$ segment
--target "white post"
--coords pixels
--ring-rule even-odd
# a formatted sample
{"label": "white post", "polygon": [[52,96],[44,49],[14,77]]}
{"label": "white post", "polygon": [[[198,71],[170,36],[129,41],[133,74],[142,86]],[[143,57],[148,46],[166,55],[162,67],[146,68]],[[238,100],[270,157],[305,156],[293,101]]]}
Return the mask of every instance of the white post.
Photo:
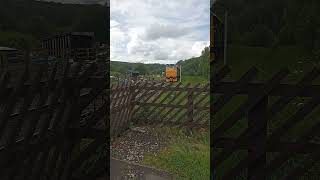
{"label": "white post", "polygon": [[225,13],[225,21],[224,36],[224,65],[226,65],[227,61],[227,36],[228,32],[227,27],[227,22],[228,18],[227,20],[228,14],[227,10]]}
{"label": "white post", "polygon": [[180,83],[182,80],[182,65],[180,65]]}

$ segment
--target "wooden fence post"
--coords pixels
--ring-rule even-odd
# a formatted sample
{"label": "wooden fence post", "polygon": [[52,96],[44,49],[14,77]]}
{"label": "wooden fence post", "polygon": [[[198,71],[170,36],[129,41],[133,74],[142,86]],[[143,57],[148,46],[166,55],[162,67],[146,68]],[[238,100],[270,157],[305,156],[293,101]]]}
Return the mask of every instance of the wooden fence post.
{"label": "wooden fence post", "polygon": [[[249,110],[248,115],[248,153],[248,180],[262,180],[266,179],[265,168],[266,170],[266,152],[267,130],[267,112],[268,96],[266,96],[258,103],[251,109]],[[259,94],[261,92],[253,91],[249,93],[249,101],[254,102]]]}
{"label": "wooden fence post", "polygon": [[187,101],[188,107],[188,114],[187,112],[188,116],[188,122],[191,122],[189,123],[193,122],[193,108],[194,110],[193,103],[193,92],[191,88],[188,92],[188,103]]}
{"label": "wooden fence post", "polygon": [[81,119],[80,110],[80,82],[78,76],[80,69],[80,64],[78,63],[72,67],[72,76],[71,78],[73,83],[65,87],[68,94],[67,100],[66,100],[69,104],[67,105],[71,106],[66,108],[70,108],[69,114],[66,114],[66,121],[64,125],[64,130],[67,137],[64,141],[63,146],[65,149],[65,157],[63,157],[65,161],[65,168],[62,170],[61,179],[64,180],[70,179],[72,175],[71,170],[71,166],[72,158],[74,158],[74,156],[80,152],[80,131],[79,133],[80,125],[80,117]]}
{"label": "wooden fence post", "polygon": [[128,118],[129,118],[128,122],[132,122],[132,112],[134,108],[134,101],[135,95],[134,91],[135,93],[134,84],[130,82],[129,83],[129,98],[128,102],[129,100],[128,111],[129,109]]}

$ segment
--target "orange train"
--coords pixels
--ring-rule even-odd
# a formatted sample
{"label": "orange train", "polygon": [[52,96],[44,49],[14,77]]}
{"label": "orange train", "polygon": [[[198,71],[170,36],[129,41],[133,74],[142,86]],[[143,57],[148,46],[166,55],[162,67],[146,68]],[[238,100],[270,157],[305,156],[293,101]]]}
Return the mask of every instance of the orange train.
{"label": "orange train", "polygon": [[165,70],[165,80],[166,82],[170,82],[172,83],[176,82],[180,80],[180,68],[178,66],[174,65],[175,66],[167,66]]}

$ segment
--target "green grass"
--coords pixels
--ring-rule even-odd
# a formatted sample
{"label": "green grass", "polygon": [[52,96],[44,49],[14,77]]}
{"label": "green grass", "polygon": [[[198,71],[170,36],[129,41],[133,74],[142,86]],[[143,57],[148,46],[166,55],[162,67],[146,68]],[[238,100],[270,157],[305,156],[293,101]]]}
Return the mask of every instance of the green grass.
{"label": "green grass", "polygon": [[209,135],[209,131],[196,131],[188,135],[185,130],[179,130],[171,128],[162,128],[161,131],[163,133],[170,134],[173,140],[169,144],[169,146],[162,150],[159,154],[155,155],[147,155],[144,160],[144,164],[158,168],[169,172],[175,175],[177,179],[205,180],[210,178],[210,154]]}
{"label": "green grass", "polygon": [[198,83],[203,84],[201,85],[208,83],[209,81],[209,80],[201,76],[182,76],[182,83],[185,84],[186,84],[190,83],[194,85]]}
{"label": "green grass", "polygon": [[[267,79],[271,77],[275,73],[281,69],[286,68],[293,72],[296,70],[304,70],[311,69],[315,64],[311,60],[310,55],[304,50],[300,48],[296,47],[279,47],[273,48],[253,47],[233,46],[229,46],[228,51],[227,59],[227,63],[231,68],[231,79],[237,79],[243,74],[250,68],[254,66],[258,68],[260,74],[258,79]],[[301,74],[297,74],[293,73],[289,75],[291,79],[295,79],[305,73],[305,71]]]}

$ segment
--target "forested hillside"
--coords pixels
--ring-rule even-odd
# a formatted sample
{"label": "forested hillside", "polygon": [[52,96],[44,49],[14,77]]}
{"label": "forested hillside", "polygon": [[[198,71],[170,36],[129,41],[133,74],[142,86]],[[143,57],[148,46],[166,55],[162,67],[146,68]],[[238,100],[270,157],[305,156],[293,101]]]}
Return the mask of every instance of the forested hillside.
{"label": "forested hillside", "polygon": [[[201,56],[179,61],[178,60],[177,65],[182,65],[182,72],[183,76],[197,76],[207,80],[209,79],[209,69],[210,71],[209,62],[209,47],[206,47],[202,52]],[[165,69],[166,65],[162,64],[153,64],[133,63],[123,62],[111,61],[111,74],[115,75],[124,74],[129,70],[133,70],[138,71],[143,75],[160,75],[161,73],[165,71]]]}
{"label": "forested hillside", "polygon": [[209,65],[209,47],[206,47],[202,52],[201,56],[179,61],[177,64],[182,66],[182,69],[183,75],[192,76],[200,76],[206,79],[209,79],[210,66]]}
{"label": "forested hillside", "polygon": [[26,46],[34,46],[38,45],[39,39],[45,36],[59,32],[74,31],[90,31],[95,32],[98,41],[105,42],[107,38],[109,16],[105,7],[100,5],[87,5],[65,4],[49,2],[43,2],[31,0],[0,0],[0,46],[9,46],[23,48]]}
{"label": "forested hillside", "polygon": [[276,46],[298,46],[311,52],[320,49],[320,11],[318,11],[320,4],[320,0],[310,0],[306,1],[296,0],[217,0],[213,7],[215,13],[223,19],[223,12],[228,11],[228,27],[229,43],[234,44],[269,47]]}
{"label": "forested hillside", "polygon": [[115,75],[117,76],[126,74],[129,70],[138,71],[142,75],[149,75],[147,74],[160,75],[165,69],[165,65],[161,64],[149,64],[137,63],[121,62],[115,61],[111,61],[110,65],[111,75]]}

